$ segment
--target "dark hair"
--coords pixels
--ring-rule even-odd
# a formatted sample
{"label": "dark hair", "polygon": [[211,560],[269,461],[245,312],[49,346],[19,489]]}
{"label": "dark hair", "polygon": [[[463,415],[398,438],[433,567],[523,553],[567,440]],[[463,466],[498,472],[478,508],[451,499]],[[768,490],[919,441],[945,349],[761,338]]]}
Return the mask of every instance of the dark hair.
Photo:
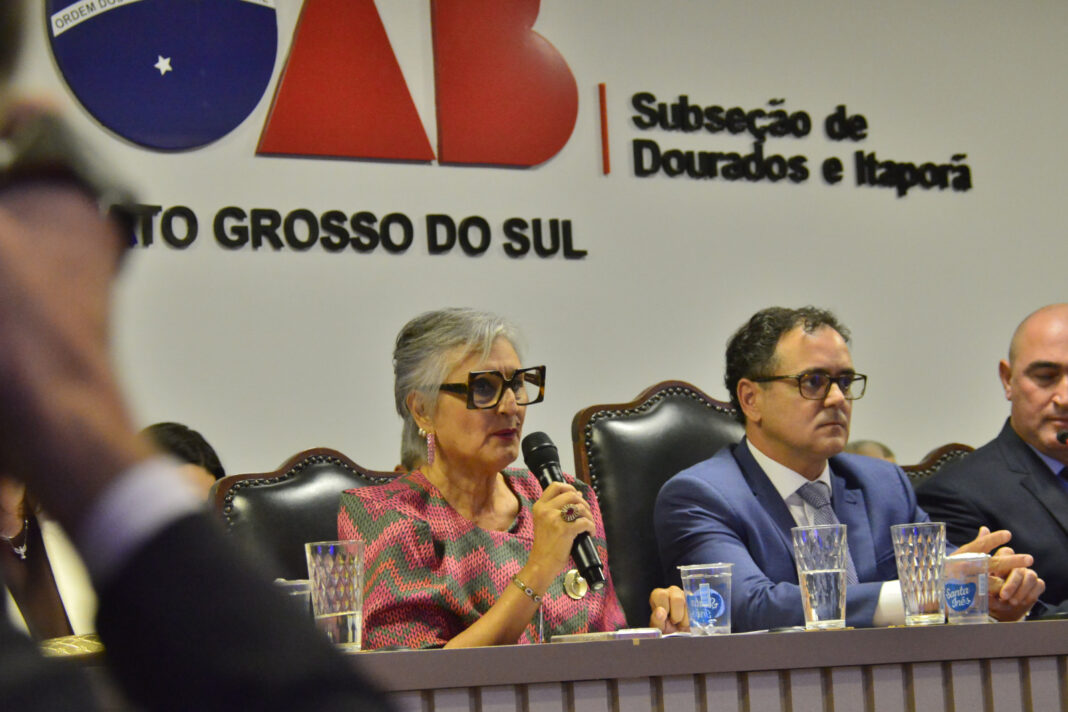
{"label": "dark hair", "polygon": [[22,0],[1,0],[0,5],[0,82],[5,81],[13,68],[15,58],[18,53],[20,44],[19,40],[22,27]]}
{"label": "dark hair", "polygon": [[224,477],[226,473],[215,451],[200,433],[180,423],[168,422],[160,422],[147,427],[141,432],[165,452],[172,455],[185,462],[201,466],[217,479]]}
{"label": "dark hair", "polygon": [[772,371],[777,344],[784,334],[799,326],[807,333],[812,333],[825,326],[835,329],[848,344],[850,337],[850,331],[841,324],[833,313],[811,306],[798,308],[770,307],[757,312],[741,327],[735,332],[728,342],[726,353],[726,368],[724,381],[730,396],[730,402],[736,410],[738,420],[744,424],[746,420],[737,396],[738,383],[742,379],[775,375]]}

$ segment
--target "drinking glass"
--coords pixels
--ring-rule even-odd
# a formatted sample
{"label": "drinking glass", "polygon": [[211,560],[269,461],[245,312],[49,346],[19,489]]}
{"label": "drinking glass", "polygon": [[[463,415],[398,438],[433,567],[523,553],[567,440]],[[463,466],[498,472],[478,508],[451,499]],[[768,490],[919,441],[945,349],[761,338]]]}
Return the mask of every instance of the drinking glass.
{"label": "drinking glass", "polygon": [[679,570],[686,599],[691,633],[695,635],[730,634],[730,612],[732,563],[713,563],[708,564],[680,566]]}
{"label": "drinking glass", "polygon": [[945,553],[945,524],[940,522],[893,524],[891,531],[904,606],[906,626],[939,624],[945,622],[944,603],[943,572]]}
{"label": "drinking glass", "polygon": [[990,555],[983,553],[964,553],[946,557],[944,567],[943,585],[946,608],[947,623],[954,624],[988,623],[989,619],[988,578]]}
{"label": "drinking glass", "polygon": [[845,619],[848,545],[847,540],[847,524],[829,524],[810,526],[796,527],[791,530],[805,619],[805,627],[810,630],[839,629],[845,627]]}
{"label": "drinking glass", "polygon": [[311,589],[312,606],[317,626],[327,635],[332,642],[344,648],[359,650],[362,642],[363,561],[364,557],[363,542],[358,540],[311,542],[305,545]]}

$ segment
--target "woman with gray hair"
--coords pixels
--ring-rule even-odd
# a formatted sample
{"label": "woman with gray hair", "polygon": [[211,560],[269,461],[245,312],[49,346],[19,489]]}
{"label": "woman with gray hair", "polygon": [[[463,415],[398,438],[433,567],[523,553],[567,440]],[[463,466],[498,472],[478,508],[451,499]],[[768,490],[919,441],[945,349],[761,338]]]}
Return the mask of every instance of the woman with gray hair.
{"label": "woman with gray hair", "polygon": [[[469,309],[447,309],[421,314],[403,327],[397,338],[394,353],[396,408],[403,420],[402,465],[410,472],[391,483],[344,492],[339,513],[339,536],[364,540],[366,548],[364,615],[364,647],[460,647],[538,642],[553,635],[618,629],[626,625],[607,567],[604,529],[594,492],[580,482],[553,483],[543,491],[530,471],[507,468],[518,457],[526,408],[544,398],[545,366],[522,367],[517,329],[499,316]],[[571,562],[571,544],[580,532],[589,533],[606,568],[606,585],[591,591]],[[656,593],[662,604],[653,618],[662,629],[685,626],[685,604],[680,590]]]}

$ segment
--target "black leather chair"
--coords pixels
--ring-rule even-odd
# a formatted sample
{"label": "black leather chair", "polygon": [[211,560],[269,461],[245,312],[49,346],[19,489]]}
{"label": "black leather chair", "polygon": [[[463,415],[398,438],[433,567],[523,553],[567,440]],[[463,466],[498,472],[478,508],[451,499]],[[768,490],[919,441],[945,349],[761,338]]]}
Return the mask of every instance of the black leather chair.
{"label": "black leather chair", "polygon": [[970,446],[959,443],[949,443],[935,449],[928,453],[920,463],[902,467],[914,489],[927,479],[933,476],[946,465],[966,455],[975,449]]}
{"label": "black leather chair", "polygon": [[366,470],[340,452],[327,448],[316,448],[297,453],[274,472],[226,476],[215,483],[211,495],[216,511],[240,546],[265,566],[273,576],[289,579],[307,579],[304,543],[337,539],[337,518],[340,493],[346,489],[389,482],[395,473]]}
{"label": "black leather chair", "polygon": [[712,398],[694,386],[680,381],[665,381],[648,388],[630,403],[591,406],[576,413],[572,423],[572,436],[577,477],[593,487],[599,499],[606,531],[611,575],[629,626],[647,626],[649,615],[648,596],[653,588],[664,585],[654,532],[652,514],[656,495],[664,482],[679,471],[710,457],[724,446],[739,441],[745,432],[730,405]]}

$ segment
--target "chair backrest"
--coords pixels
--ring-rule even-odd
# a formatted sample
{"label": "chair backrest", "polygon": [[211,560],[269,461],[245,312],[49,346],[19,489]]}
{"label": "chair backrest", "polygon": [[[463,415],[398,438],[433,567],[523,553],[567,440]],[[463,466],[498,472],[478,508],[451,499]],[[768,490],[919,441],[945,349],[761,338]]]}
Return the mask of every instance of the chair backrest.
{"label": "chair backrest", "polygon": [[213,486],[212,497],[216,511],[241,547],[258,560],[275,576],[290,579],[307,579],[304,543],[337,539],[337,516],[341,492],[348,489],[387,482],[394,477],[394,473],[368,470],[358,465],[340,452],[327,448],[316,448],[297,453],[274,472],[235,475],[222,478]]}
{"label": "chair backrest", "polygon": [[902,467],[914,489],[927,479],[933,476],[946,465],[966,455],[975,449],[971,446],[959,443],[950,443],[934,449],[928,453],[920,463]]}
{"label": "chair backrest", "polygon": [[664,482],[679,471],[710,457],[723,447],[739,441],[745,432],[730,404],[715,400],[694,386],[680,381],[665,381],[648,388],[630,403],[592,406],[577,412],[571,425],[577,477],[593,487],[599,499],[606,531],[612,578],[630,626],[647,626],[649,613],[648,596],[653,588],[664,585],[653,527],[653,511],[656,495]]}

